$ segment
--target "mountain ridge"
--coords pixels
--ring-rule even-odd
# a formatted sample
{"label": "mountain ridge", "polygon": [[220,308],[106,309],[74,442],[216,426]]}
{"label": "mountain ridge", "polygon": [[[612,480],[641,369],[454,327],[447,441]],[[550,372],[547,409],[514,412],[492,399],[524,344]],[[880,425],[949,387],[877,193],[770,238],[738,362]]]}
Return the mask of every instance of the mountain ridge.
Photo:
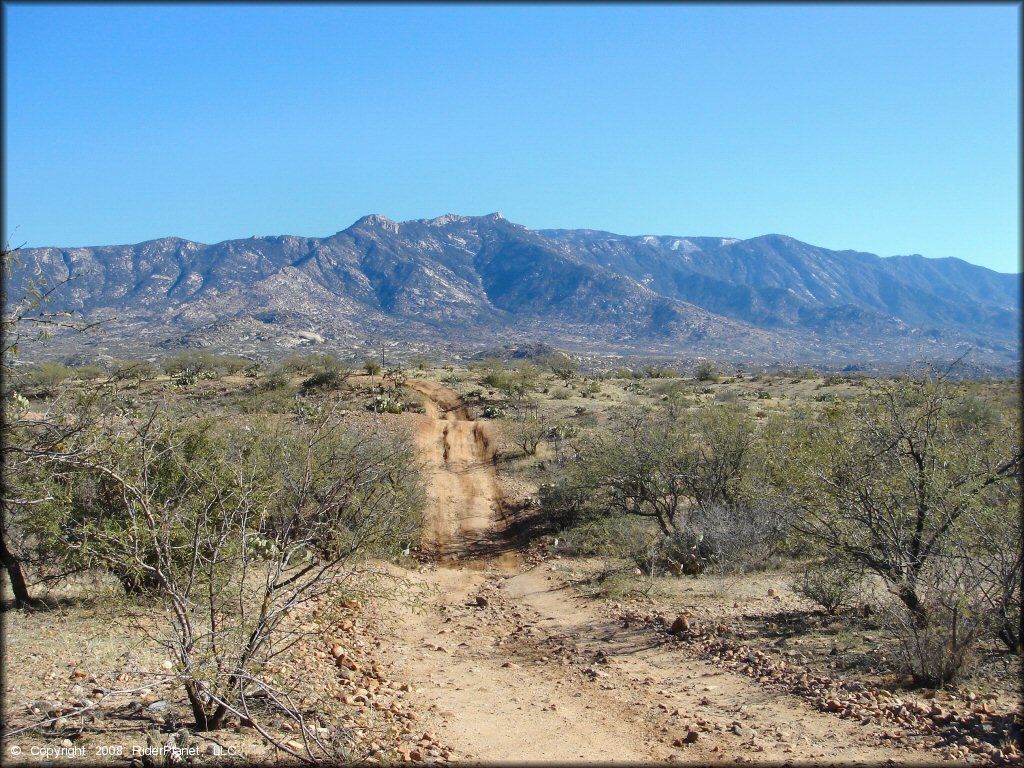
{"label": "mountain ridge", "polygon": [[[172,236],[129,245],[22,249],[23,273],[36,272],[54,284],[73,274],[80,275],[57,294],[58,308],[109,317],[107,340],[166,348],[168,343],[229,346],[262,354],[297,344],[295,332],[302,324],[334,346],[352,345],[369,334],[424,343],[448,343],[460,338],[471,346],[493,339],[495,334],[618,353],[713,355],[728,360],[792,359],[843,362],[957,356],[970,347],[979,356],[1007,366],[1019,361],[1019,278],[951,257],[934,260],[915,255],[886,257],[854,250],[832,251],[777,233],[748,238],[627,235],[588,229],[529,230],[496,212],[477,217],[454,214],[399,222],[371,213],[326,238],[273,234],[206,244]],[[275,312],[287,312],[285,322],[262,322]],[[225,329],[238,326],[237,340]]]}

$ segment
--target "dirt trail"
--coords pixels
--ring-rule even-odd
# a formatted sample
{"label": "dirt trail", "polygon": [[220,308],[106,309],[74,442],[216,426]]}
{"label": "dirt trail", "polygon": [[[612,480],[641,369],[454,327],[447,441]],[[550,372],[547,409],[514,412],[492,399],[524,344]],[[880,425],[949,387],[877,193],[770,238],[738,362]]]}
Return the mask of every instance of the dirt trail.
{"label": "dirt trail", "polygon": [[[912,762],[913,754],[880,745],[876,726],[864,726],[817,711],[798,699],[766,691],[745,677],[688,656],[663,633],[603,616],[593,603],[575,595],[550,563],[528,567],[516,553],[497,554],[504,527],[489,426],[471,420],[459,396],[439,385],[419,380],[407,384],[430,400],[417,432],[418,449],[430,468],[426,545],[443,566],[422,569],[411,577],[427,596],[418,606],[393,607],[394,638],[382,648],[386,662],[415,687],[408,704],[422,713],[423,730],[457,749],[461,757],[484,762],[558,761],[736,761],[865,763]],[[680,744],[690,730],[698,734],[695,743]]]}
{"label": "dirt trail", "polygon": [[406,386],[424,395],[426,412],[416,430],[417,449],[429,471],[426,529],[422,545],[425,550],[443,560],[463,557],[477,549],[485,547],[494,533],[495,525],[501,518],[501,502],[493,463],[494,453],[490,425],[471,420],[464,404],[456,393],[432,382],[412,380]]}

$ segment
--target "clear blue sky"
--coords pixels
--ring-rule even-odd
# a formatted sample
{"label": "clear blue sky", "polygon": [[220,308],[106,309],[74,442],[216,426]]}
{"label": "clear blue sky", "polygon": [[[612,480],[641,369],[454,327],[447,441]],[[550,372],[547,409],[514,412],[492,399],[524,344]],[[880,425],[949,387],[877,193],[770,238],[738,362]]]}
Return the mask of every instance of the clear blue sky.
{"label": "clear blue sky", "polygon": [[329,235],[371,212],[399,220],[497,211],[529,228],[597,228],[620,233],[748,237],[775,232],[834,249],[960,258],[1006,272],[1019,272],[1019,6],[923,5],[384,6],[30,5],[7,3],[5,12],[5,234],[14,244],[68,246],[130,243],[173,234],[208,243],[256,234]]}

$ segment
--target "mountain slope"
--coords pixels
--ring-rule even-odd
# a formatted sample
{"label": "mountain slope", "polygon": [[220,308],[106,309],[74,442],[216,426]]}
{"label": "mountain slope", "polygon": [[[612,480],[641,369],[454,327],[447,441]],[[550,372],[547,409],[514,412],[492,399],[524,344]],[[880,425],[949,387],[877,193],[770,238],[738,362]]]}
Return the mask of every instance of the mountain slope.
{"label": "mountain slope", "polygon": [[374,214],[327,238],[256,237],[207,245],[169,237],[135,245],[22,250],[23,273],[40,273],[52,283],[77,274],[56,296],[61,308],[115,318],[104,335],[108,344],[212,344],[249,352],[298,344],[311,333],[337,346],[374,336],[438,343],[480,344],[501,338],[530,338],[595,350],[718,356],[730,359],[832,361],[935,359],[957,355],[967,348],[1004,365],[1018,359],[1020,299],[1017,276],[1000,274],[953,259],[930,260],[917,256],[884,258],[854,251],[831,251],[776,234],[743,240],[703,237],[630,237],[589,230],[529,230],[496,214],[474,217],[452,215],[399,223]]}

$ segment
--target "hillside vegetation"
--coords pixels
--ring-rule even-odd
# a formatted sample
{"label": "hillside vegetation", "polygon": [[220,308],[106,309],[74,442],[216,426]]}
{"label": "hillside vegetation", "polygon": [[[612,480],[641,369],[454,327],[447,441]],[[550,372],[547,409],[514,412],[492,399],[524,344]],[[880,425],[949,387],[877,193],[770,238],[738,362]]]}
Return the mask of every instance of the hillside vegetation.
{"label": "hillside vegetation", "polygon": [[[504,544],[555,564],[580,589],[621,614],[730,662],[742,642],[753,676],[784,675],[772,655],[807,665],[786,684],[827,711],[849,714],[851,690],[940,691],[949,699],[934,722],[946,755],[1013,761],[1014,711],[1000,708],[1020,661],[1020,431],[1017,381],[951,379],[939,373],[876,379],[799,371],[725,374],[709,361],[686,372],[650,366],[587,372],[580,360],[557,352],[529,360],[484,359],[468,368],[436,367],[425,359],[385,370],[376,362],[309,354],[269,365],[203,353],[184,353],[154,363],[123,361],[102,368],[21,367],[7,380],[4,456],[4,555],[9,575],[8,653],[29,665],[7,677],[4,729],[43,744],[108,742],[112,718],[128,725],[116,738],[127,750],[153,739],[228,745],[262,760],[266,744],[295,759],[395,758],[405,729],[359,725],[345,709],[363,706],[334,683],[315,693],[299,659],[313,647],[351,659],[356,647],[326,646],[356,604],[377,604],[400,591],[382,560],[416,569],[444,554],[460,559],[458,540],[419,539],[430,527],[429,478],[418,450],[438,392],[450,390],[468,419],[490,424],[491,458],[500,480]],[[85,641],[53,659],[39,645],[72,628]],[[990,697],[990,712],[972,716],[970,702]]]}

